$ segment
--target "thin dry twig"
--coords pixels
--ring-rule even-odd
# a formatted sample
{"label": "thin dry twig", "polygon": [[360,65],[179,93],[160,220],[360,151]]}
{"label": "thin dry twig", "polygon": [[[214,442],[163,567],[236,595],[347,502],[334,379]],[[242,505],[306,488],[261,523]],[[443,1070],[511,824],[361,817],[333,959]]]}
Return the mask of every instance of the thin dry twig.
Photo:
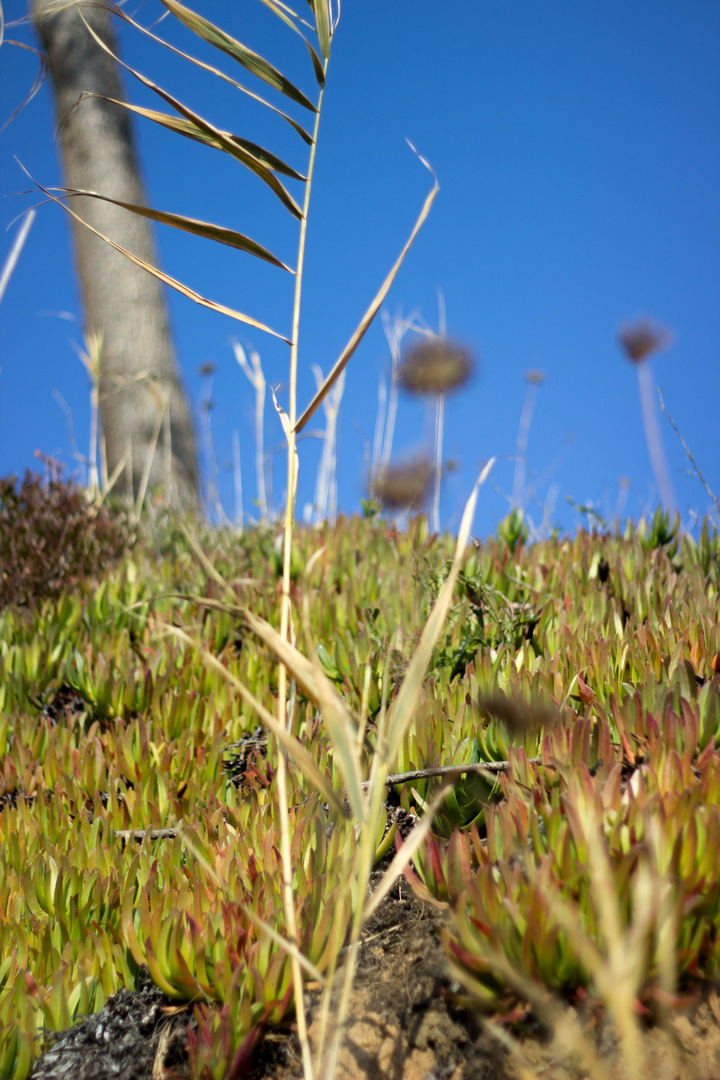
{"label": "thin dry twig", "polygon": [[720,512],[720,500],[708,485],[679,429],[667,411],[664,400],[661,388],[657,387],[659,397],[661,410],[668,420],[679,439],[694,470],[697,477],[705,488],[708,494],[714,503],[719,514]]}
{"label": "thin dry twig", "polygon": [[[438,766],[390,775],[385,778],[384,783],[389,786],[398,786],[408,782],[426,778],[459,776],[468,773],[476,773],[480,775],[484,773],[496,773],[507,771],[510,767],[510,761],[498,761],[494,762],[469,763],[446,766]],[[528,763],[538,765],[543,763],[541,758],[537,757],[528,759]],[[369,782],[365,782],[362,787],[367,787]]]}

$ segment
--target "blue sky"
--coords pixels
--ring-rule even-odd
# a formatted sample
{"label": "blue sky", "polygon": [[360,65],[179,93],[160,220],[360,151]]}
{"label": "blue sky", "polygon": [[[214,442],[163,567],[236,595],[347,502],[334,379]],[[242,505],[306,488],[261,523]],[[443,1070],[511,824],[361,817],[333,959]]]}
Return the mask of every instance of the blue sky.
{"label": "blue sky", "polygon": [[[527,511],[538,527],[543,519],[570,530],[581,522],[568,497],[613,518],[616,511],[636,517],[657,505],[657,492],[644,435],[636,374],[615,342],[619,325],[644,315],[673,331],[673,346],[652,359],[654,379],[712,489],[720,492],[720,7],[711,0],[524,0],[433,3],[423,0],[344,0],[329,67],[309,221],[300,350],[300,407],[315,390],[310,364],[329,370],[405,242],[430,186],[429,176],[405,144],[408,137],[435,168],[442,190],[384,305],[390,315],[415,309],[437,330],[439,291],[444,296],[449,336],[470,347],[479,360],[472,384],[446,404],[444,453],[458,467],[443,480],[441,524],[455,527],[480,465],[491,455],[500,456],[477,512],[475,532],[487,535],[506,513],[514,482],[516,441],[529,370],[543,371],[529,437]],[[71,343],[80,339],[82,321],[65,217],[56,206],[40,210],[0,310],[0,475],[34,466],[36,448],[73,463],[65,410],[71,411],[76,442],[85,452],[89,428],[88,383]],[[267,379],[286,405],[288,348],[171,293],[172,318],[183,378],[197,410],[205,390],[199,366],[214,362],[212,433],[226,513],[233,516],[232,437],[239,430],[245,514],[256,513],[252,391],[228,344],[233,336],[259,351]],[[223,155],[145,124],[136,126],[151,205],[235,227],[295,264],[296,224],[261,183]],[[289,333],[293,279],[242,254],[163,228],[158,232],[164,270],[202,292]],[[215,123],[268,146],[304,172],[307,149],[288,127],[228,88],[123,27],[122,56]],[[390,355],[379,319],[351,361],[339,417],[338,500],[341,511],[353,512],[365,493],[365,457],[376,423],[379,380],[390,373]],[[195,0],[195,8],[265,56],[310,94],[316,90],[304,45],[257,1]],[[0,134],[0,190],[4,195],[27,187],[13,154],[45,185],[60,184],[50,86]],[[659,421],[678,505],[687,524],[712,508],[667,420]],[[393,442],[397,457],[432,445],[432,419],[428,405],[402,398]],[[5,44],[1,52],[0,117],[6,119],[33,79],[34,58]],[[282,433],[268,397],[266,449],[274,449],[273,498],[279,507],[284,487]],[[321,444],[310,438],[301,444],[299,510],[312,499]],[[193,54],[215,61],[212,50],[167,19],[160,30]],[[13,240],[4,228],[31,199],[18,197],[0,203],[0,260]],[[127,78],[129,100],[159,107],[134,79]],[[139,20],[150,25],[161,9],[152,2],[137,6]],[[8,23],[25,13],[25,0],[9,0],[4,6]],[[18,25],[5,36],[32,42],[32,28]]]}

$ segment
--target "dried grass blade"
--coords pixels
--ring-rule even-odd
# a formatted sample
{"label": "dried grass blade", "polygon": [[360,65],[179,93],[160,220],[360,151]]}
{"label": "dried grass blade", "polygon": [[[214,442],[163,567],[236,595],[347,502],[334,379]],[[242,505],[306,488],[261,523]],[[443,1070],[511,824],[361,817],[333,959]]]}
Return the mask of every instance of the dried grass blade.
{"label": "dried grass blade", "polygon": [[178,638],[197,650],[206,662],[220,672],[237,691],[248,706],[255,711],[264,725],[272,732],[303,774],[335,809],[339,814],[344,815],[345,811],[342,803],[326,777],[321,773],[317,764],[302,744],[285,730],[261,703],[221,661],[208,650],[198,644],[181,628],[166,623],[162,626],[166,632]]}
{"label": "dried grass blade", "polygon": [[[352,934],[350,949],[345,970],[341,1000],[335,1016],[330,1046],[324,1066],[324,1076],[331,1080],[335,1074],[356,971],[361,928],[378,908],[426,836],[433,819],[451,785],[446,783],[437,793],[422,821],[414,828],[408,839],[394,858],[378,887],[366,903],[361,913],[356,917]],[[323,1005],[323,1017],[321,1033],[321,1056],[325,1038],[325,1030],[329,1014],[330,1004],[327,987]],[[367,826],[363,831],[366,835]]]}
{"label": "dried grass blade", "polygon": [[[202,566],[206,574],[220,586],[229,597],[230,605],[213,601],[213,604],[218,603],[218,610],[226,610],[230,613],[242,614],[241,609],[237,608],[237,597],[231,586],[220,573],[208,557],[194,533],[185,523],[181,522],[182,532]],[[204,598],[203,603],[210,599]]]}
{"label": "dried grass blade", "polygon": [[0,301],[1,301],[19,258],[36,215],[35,208],[27,212],[25,219],[20,227],[0,272]]}
{"label": "dried grass blade", "polygon": [[280,635],[269,623],[249,610],[244,610],[243,616],[251,630],[259,636],[275,653],[305,692],[319,707],[335,750],[353,814],[358,822],[364,821],[366,812],[362,789],[362,779],[355,754],[356,730],[351,717],[344,703],[318,664],[311,661]]}
{"label": "dried grass blade", "polygon": [[441,806],[448,792],[453,787],[453,783],[445,783],[440,787],[420,822],[412,830],[408,838],[396,854],[377,888],[366,902],[362,918],[364,924],[374,914],[427,836],[435,815]]}
{"label": "dried grass blade", "polygon": [[[289,417],[278,401],[275,389],[271,386],[271,392],[274,406],[282,425],[289,447],[291,439],[290,424]],[[292,493],[288,495],[288,501],[289,505],[294,506],[296,497],[299,473],[299,457],[296,446],[293,451],[293,470]]]}
{"label": "dried grass blade", "polygon": [[[325,84],[325,74],[323,64],[316,51],[299,28],[274,0],[260,0],[266,6],[282,21],[302,38],[306,45],[310,54],[317,82],[321,89]],[[290,13],[297,19],[300,18],[293,12]],[[287,11],[291,10],[286,8]]]}
{"label": "dried grass blade", "polygon": [[[407,254],[430,211],[433,202],[439,190],[439,185],[431,166],[424,158],[418,155],[420,161],[432,174],[435,181],[432,189],[426,198],[420,214],[410,235],[399,256],[351,338],[322,385],[295,425],[294,429],[297,434],[305,427],[336,382],[359,345],[381,306]],[[415,148],[409,144],[416,154]]]}
{"label": "dried grass blade", "polygon": [[174,0],[159,0],[163,5],[193,32],[214,47],[224,52],[250,72],[298,104],[315,113],[316,109],[312,102],[277,69],[262,57],[195,12]]}
{"label": "dried grass blade", "polygon": [[119,59],[94,31],[83,17],[81,9],[77,9],[89,32],[101,48],[136,79],[159,96],[177,112],[200,130],[205,132],[221,148],[241,162],[267,184],[289,211],[298,219],[302,219],[302,212],[296,202],[275,175],[252,155],[237,144],[221,130],[184,105],[180,101],[146,77]]}
{"label": "dried grass blade", "polygon": [[[356,735],[355,726],[342,700],[318,664],[308,659],[267,622],[244,606],[203,597],[184,594],[184,598],[203,606],[228,613],[241,619],[277,656],[290,672],[304,692],[320,709],[338,759],[352,810],[357,820],[362,823],[366,815],[361,778],[355,754]],[[261,718],[273,731],[280,730],[285,737],[280,741],[286,748],[299,745],[269,713],[263,710]],[[203,655],[240,689],[240,683],[213,655],[202,649]],[[241,692],[246,700],[252,699],[254,709],[263,708],[243,686]],[[202,557],[202,564],[206,569],[210,564],[206,557]],[[317,779],[306,774],[317,785]],[[213,568],[213,576],[217,581],[216,572]]]}
{"label": "dried grass blade", "polygon": [[452,566],[424,628],[419,643],[411,660],[395,703],[392,719],[389,725],[385,758],[389,762],[394,760],[401,740],[415,710],[423,678],[431,657],[432,651],[440,635],[452,598],[455,585],[470,534],[479,491],[496,461],[494,457],[483,467],[465,508],[458,534]]}
{"label": "dried grass blade", "polygon": [[[492,957],[488,957],[493,969],[522,998],[529,1002],[539,1017],[554,1033],[559,1045],[567,1046],[568,1050],[577,1057],[578,1063],[591,1080],[617,1080],[617,1072],[600,1056],[591,1036],[582,1025],[575,1009],[567,1007],[545,989],[541,989],[527,974],[508,960],[498,945]],[[463,968],[453,965],[452,970],[456,978],[472,992],[472,980],[467,978]]]}
{"label": "dried grass blade", "polygon": [[130,447],[128,446],[124,455],[118,462],[109,478],[106,475],[98,502],[99,507],[111,492],[125,468],[128,462],[130,455]]}
{"label": "dried grass blade", "polygon": [[[227,143],[231,143],[255,159],[259,165],[269,170],[280,173],[294,180],[305,182],[306,177],[266,148],[232,133],[219,129],[223,137],[222,142],[204,128],[200,128],[192,121],[100,95],[92,95],[86,94],[85,97],[102,97],[106,100],[132,111],[172,131],[204,144],[228,153]],[[240,160],[245,163],[244,155]]]}
{"label": "dried grass blade", "polygon": [[154,428],[148,447],[134,512],[134,520],[136,524],[140,521],[154,456],[162,425],[169,403],[169,395],[160,394],[161,401],[157,403],[162,406],[158,411]]}
{"label": "dried grass blade", "polygon": [[312,145],[313,141],[312,137],[307,130],[290,116],[270,103],[266,99],[239,83],[221,70],[194,57],[171,44],[134,20],[121,8],[109,1],[107,5],[111,12],[131,25],[137,30],[189,62],[223,80],[283,118],[301,137],[308,145]]}
{"label": "dried grass blade", "polygon": [[209,240],[227,245],[255,256],[292,273],[292,270],[261,245],[245,235],[224,227],[185,216],[157,210],[140,205],[117,200],[90,190],[67,188],[57,189],[72,197],[79,196],[93,198],[119,206],[138,215]]}
{"label": "dried grass blade", "polygon": [[[48,65],[45,56],[38,50],[22,42],[8,39],[5,44],[15,46],[35,53],[39,58],[39,67],[32,85],[29,91],[20,103],[0,128],[1,133],[11,122],[34,97],[42,86],[48,71]],[[0,36],[0,44],[3,43],[1,34]],[[4,31],[4,22],[0,24]],[[0,5],[0,13],[3,11]]]}
{"label": "dried grass blade", "polygon": [[200,305],[257,328],[290,344],[289,339],[254,319],[226,306],[205,298],[190,288],[146,262],[113,241],[76,214],[58,198],[32,178],[30,174],[20,162],[18,162],[29,177],[44,194],[63,208],[73,218],[134,263],[161,281]]}

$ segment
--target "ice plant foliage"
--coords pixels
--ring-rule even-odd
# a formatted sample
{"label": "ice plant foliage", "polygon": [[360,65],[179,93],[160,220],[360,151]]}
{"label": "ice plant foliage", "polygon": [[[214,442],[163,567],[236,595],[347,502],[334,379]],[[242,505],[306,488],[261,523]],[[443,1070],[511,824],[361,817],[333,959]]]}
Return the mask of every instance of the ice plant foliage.
{"label": "ice plant foliage", "polygon": [[[301,936],[295,910],[288,822],[289,791],[285,751],[293,721],[287,647],[292,640],[291,593],[294,517],[298,470],[297,436],[325,401],[330,413],[339,406],[345,369],[380,308],[439,190],[436,179],[405,245],[347,343],[302,414],[298,415],[299,332],[306,234],[319,125],[333,38],[339,22],[340,5],[328,0],[309,0],[310,21],[283,3],[262,0],[284,34],[291,32],[308,48],[307,77],[314,89],[307,92],[285,76],[277,67],[226,30],[177,0],[161,0],[166,30],[188,32],[196,48],[200,42],[216,50],[218,64],[231,62],[233,73],[254,79],[253,91],[222,70],[197,59],[141,25],[119,7],[111,6],[118,16],[148,38],[252,98],[256,104],[287,123],[303,143],[308,164],[291,165],[267,147],[226,130],[117,57],[86,22],[87,31],[97,47],[107,53],[163,104],[161,110],[120,102],[130,112],[177,135],[231,157],[269,189],[290,217],[299,223],[296,262],[292,268],[251,237],[228,227],[163,210],[119,202],[100,192],[61,188],[58,195],[37,184],[46,196],[139,267],[198,304],[278,338],[290,346],[287,408],[273,398],[287,440],[287,477],[285,517],[282,544],[282,595],[279,642],[270,642],[278,657],[277,695],[273,710],[285,738],[277,766],[281,867],[287,939],[296,951]],[[78,196],[108,201],[136,214],[200,238],[232,247],[245,256],[261,260],[292,276],[294,287],[289,335],[266,325],[250,315],[206,297],[125,249],[117,238],[102,235],[81,219],[71,206]],[[305,1080],[313,1074],[306,1031],[300,963],[296,952],[290,952]],[[282,109],[265,99],[268,88],[282,99]],[[301,202],[297,202],[289,187],[293,184],[303,185]],[[260,395],[260,373],[256,370],[252,378]],[[83,686],[84,674],[78,669],[76,682]],[[430,165],[418,155],[420,162],[432,173]],[[77,669],[82,667],[82,658],[73,660]],[[289,114],[297,111],[300,121]]]}
{"label": "ice plant foliage", "polygon": [[[157,987],[188,1011],[187,1052],[192,1080],[234,1080],[246,1071],[261,1035],[295,1007],[304,1074],[332,1078],[348,1009],[363,926],[403,871],[423,895],[449,907],[445,946],[450,966],[473,1000],[494,1010],[515,1007],[524,987],[533,1005],[547,987],[566,995],[595,993],[622,1027],[636,1003],[666,1002],[719,972],[720,645],[717,616],[720,540],[706,522],[698,541],[680,533],[667,491],[665,513],[622,536],[587,534],[530,545],[520,506],[515,504],[493,540],[467,551],[476,499],[494,461],[483,467],[454,541],[433,535],[419,517],[401,534],[379,515],[303,532],[294,528],[298,435],[325,402],[329,417],[339,404],[345,370],[381,306],[440,188],[434,181],[404,247],[308,405],[298,410],[299,327],[307,223],[322,103],[340,5],[311,0],[304,18],[277,0],[261,0],[281,28],[307,47],[308,93],[228,31],[176,0],[162,0],[164,30],[216,50],[217,61],[256,81],[251,91],[220,68],[196,59],[113,7],[117,15],[147,37],[240,91],[293,132],[307,161],[293,163],[202,116],[138,70],[122,66],[162,103],[158,109],[124,103],[136,116],[232,158],[271,192],[299,234],[294,267],[242,232],[168,211],[122,204],[129,211],[268,263],[294,282],[290,327],[285,332],[202,295],[103,236],[117,250],[193,301],[290,345],[287,408],[274,398],[287,442],[287,505],[280,535],[264,528],[243,537],[203,528],[142,540],[113,567],[92,559],[33,594],[9,589],[0,612],[0,1080],[26,1080],[41,1049],[37,1035],[61,1030],[149,972]],[[471,357],[442,334],[409,353],[396,378],[409,390],[441,396],[469,378]],[[419,506],[434,475],[438,506],[443,417],[439,404],[435,461],[419,460],[374,475],[372,497],[392,508]],[[426,776],[398,787],[400,804],[424,813],[370,898],[367,891],[372,867],[397,839],[384,804],[390,774],[437,765],[458,768],[441,782]],[[647,382],[647,357],[664,343],[658,331],[635,327],[620,342]],[[326,989],[314,1062],[304,1007],[304,979]],[[41,189],[75,218],[76,197],[107,199],[103,192]],[[78,545],[96,545],[99,518],[87,521],[76,505]],[[235,349],[262,405],[263,371]],[[17,519],[17,493],[6,483],[1,496]],[[35,487],[27,511],[46,513]],[[27,562],[41,561],[29,533]]]}
{"label": "ice plant foliage", "polygon": [[[509,771],[465,773],[440,799],[434,837],[416,851],[408,874],[425,895],[449,906],[446,954],[466,993],[493,1011],[515,1011],[523,996],[549,986],[566,1000],[606,999],[618,941],[610,934],[599,882],[617,902],[621,950],[633,959],[625,977],[635,999],[652,1012],[718,974],[720,910],[716,868],[720,853],[720,640],[716,607],[720,581],[720,537],[705,525],[698,539],[675,535],[665,519],[623,535],[593,534],[512,547],[502,535],[467,552],[453,577],[449,540],[431,536],[422,518],[400,534],[381,520],[354,519],[296,535],[296,592],[320,666],[287,653],[297,681],[292,737],[338,794],[350,791],[352,760],[368,777],[382,730],[397,740],[393,771],[510,760]],[[267,645],[279,620],[278,571],[266,560],[273,538],[258,531],[241,537],[210,531],[199,537],[207,566],[179,534],[163,560],[141,544],[98,583],[89,577],[28,609],[9,605],[0,615],[0,1076],[24,1080],[42,1046],[35,1035],[66,1028],[122,986],[135,987],[142,964],[175,1002],[190,1004],[189,1054],[196,1076],[219,1077],[244,1067],[258,1038],[292,1007],[291,963],[281,884],[276,742],[233,765],[242,741],[255,731],[259,714],[236,691],[231,675],[271,714],[279,677]],[[379,814],[367,817],[367,841],[355,816],[321,808],[312,779],[290,754],[287,777],[294,902],[303,975],[321,981],[332,973],[365,896],[358,870],[362,842],[370,862],[393,845],[380,795]],[[427,660],[429,674],[421,693],[414,666],[419,631],[442,595],[448,607]],[[421,812],[433,802],[440,781],[426,777],[396,788],[402,807]],[[320,681],[321,670],[348,714],[347,746]],[[223,580],[255,616],[254,623],[222,607]]]}

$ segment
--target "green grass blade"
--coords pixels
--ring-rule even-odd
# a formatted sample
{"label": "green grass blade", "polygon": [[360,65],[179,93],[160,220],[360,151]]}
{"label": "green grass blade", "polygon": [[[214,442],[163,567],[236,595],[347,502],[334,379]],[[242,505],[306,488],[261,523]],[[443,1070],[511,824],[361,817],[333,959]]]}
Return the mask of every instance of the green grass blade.
{"label": "green grass blade", "polygon": [[124,208],[131,212],[143,217],[246,252],[292,273],[292,270],[261,245],[246,236],[228,228],[184,216],[110,198],[92,191],[80,189],[63,188],[59,190],[72,197],[80,196],[98,199]]}
{"label": "green grass blade", "polygon": [[325,70],[322,61],[315,50],[310,43],[306,39],[306,44],[310,54],[316,79],[321,89],[325,87]]}
{"label": "green grass blade", "polygon": [[453,786],[452,782],[447,782],[440,787],[419,823],[412,830],[393,859],[377,887],[366,901],[362,917],[365,924],[372,917],[427,836],[437,813]]}
{"label": "green grass blade", "polygon": [[[335,384],[359,345],[381,306],[407,254],[430,211],[433,202],[439,190],[439,185],[434,172],[428,162],[418,154],[419,160],[432,174],[435,182],[423,205],[421,212],[406,243],[392,268],[366,312],[356,330],[325,380],[295,425],[295,433],[300,432],[307,424]],[[409,144],[416,154],[415,148]]]}
{"label": "green grass blade", "polygon": [[317,110],[309,99],[271,64],[262,57],[195,12],[181,4],[176,0],[160,0],[163,5],[194,33],[210,44],[224,52],[250,72],[276,89],[290,99],[313,112]]}
{"label": "green grass blade", "polygon": [[322,56],[327,61],[330,55],[330,47],[331,41],[328,6],[328,0],[314,0],[314,7],[318,37]]}
{"label": "green grass blade", "polygon": [[295,10],[281,0],[272,0],[276,5],[303,25],[308,27],[310,29],[314,31],[315,27],[302,18]]}

